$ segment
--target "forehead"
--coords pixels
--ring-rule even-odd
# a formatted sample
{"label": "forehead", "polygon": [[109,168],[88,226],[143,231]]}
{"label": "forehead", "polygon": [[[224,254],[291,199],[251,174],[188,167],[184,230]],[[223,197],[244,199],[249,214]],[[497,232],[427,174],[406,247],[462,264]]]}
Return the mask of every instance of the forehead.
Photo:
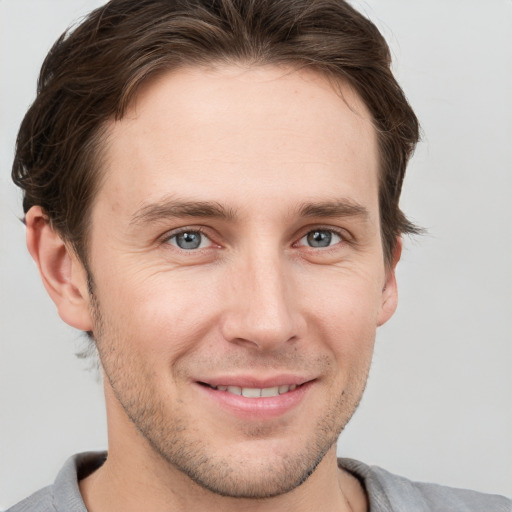
{"label": "forehead", "polygon": [[258,67],[225,66],[213,68],[185,68],[163,74],[145,84],[135,98],[123,119],[111,123],[108,129],[105,178],[100,194],[110,205],[110,209],[127,215],[142,203],[157,201],[163,196],[175,194],[200,200],[233,201],[233,207],[246,208],[254,201],[281,201],[285,199],[311,200],[329,193],[335,197],[365,196],[364,200],[376,206],[378,157],[376,135],[367,109],[356,93],[347,84],[337,84],[339,89],[319,73],[270,66]]}

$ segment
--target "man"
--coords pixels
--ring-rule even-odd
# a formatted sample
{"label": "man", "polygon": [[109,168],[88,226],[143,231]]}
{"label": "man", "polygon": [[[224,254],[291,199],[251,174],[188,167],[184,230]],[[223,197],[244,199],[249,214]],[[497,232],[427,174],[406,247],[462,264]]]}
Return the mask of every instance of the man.
{"label": "man", "polygon": [[377,326],[387,322],[396,307],[395,267],[401,252],[400,234],[416,231],[397,207],[405,166],[419,134],[417,120],[389,71],[388,49],[375,27],[342,2],[281,2],[225,2],[184,3],[114,1],[91,15],[73,34],[57,43],[44,66],[38,97],[21,126],[13,176],[24,191],[28,247],[63,320],[88,334],[98,350],[104,373],[109,435],[109,453],[81,455],[68,462],[53,485],[12,510],[199,510],[203,509],[238,510],[508,510],[511,503],[502,498],[415,484],[349,460],[336,461],[335,441],[356,408],[365,385]]}

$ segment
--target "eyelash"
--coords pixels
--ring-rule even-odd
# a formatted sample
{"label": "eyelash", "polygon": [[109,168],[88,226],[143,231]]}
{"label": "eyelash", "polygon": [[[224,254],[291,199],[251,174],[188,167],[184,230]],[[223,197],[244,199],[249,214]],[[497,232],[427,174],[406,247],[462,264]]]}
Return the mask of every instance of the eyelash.
{"label": "eyelash", "polygon": [[[212,243],[214,243],[211,237],[207,234],[203,228],[199,227],[183,227],[166,234],[164,236],[161,241],[164,243],[170,244],[171,240],[178,237],[180,235],[187,233],[198,233],[202,236],[206,238]],[[192,252],[185,249],[181,249],[181,250],[185,252]],[[177,250],[181,248],[176,246]]]}
{"label": "eyelash", "polygon": [[341,244],[345,244],[350,242],[351,238],[345,230],[339,229],[334,228],[330,226],[313,226],[315,227],[310,227],[302,233],[297,242],[294,243],[293,246],[299,246],[300,241],[309,235],[316,232],[320,232],[329,233],[332,235],[336,235],[340,240],[336,243],[332,245],[325,247],[314,247],[306,245],[302,246],[310,250],[316,251],[320,250],[324,252],[335,250]]}
{"label": "eyelash", "polygon": [[[299,238],[292,245],[292,247],[303,247],[310,250],[316,251],[320,250],[324,252],[335,249],[338,245],[343,244],[350,243],[351,239],[350,235],[345,230],[324,226],[315,226],[303,231]],[[164,235],[161,240],[162,243],[171,245],[184,253],[195,253],[210,248],[185,249],[181,248],[169,242],[180,235],[188,232],[191,233],[198,233],[209,240],[211,244],[216,244],[203,228],[193,226],[195,227],[186,227],[180,228]],[[314,247],[306,245],[299,245],[299,242],[310,234],[316,232],[325,232],[339,237],[340,241],[332,245],[325,247]],[[216,247],[220,247],[218,243]]]}

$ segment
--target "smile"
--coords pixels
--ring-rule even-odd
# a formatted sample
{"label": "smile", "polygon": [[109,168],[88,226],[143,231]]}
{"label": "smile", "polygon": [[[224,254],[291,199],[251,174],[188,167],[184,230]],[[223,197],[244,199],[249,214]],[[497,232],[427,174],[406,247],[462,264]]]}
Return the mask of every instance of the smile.
{"label": "smile", "polygon": [[272,420],[289,413],[301,404],[310,393],[317,379],[313,377],[283,376],[266,379],[259,379],[246,376],[242,377],[213,377],[209,382],[202,381],[195,381],[201,391],[200,396],[207,398],[207,403],[214,405],[213,414],[218,414],[219,406],[226,412],[246,421],[257,422]]}
{"label": "smile", "polygon": [[256,388],[233,386],[210,386],[211,388],[220,391],[224,391],[236,395],[248,398],[275,397],[287,393],[296,389],[298,385],[294,384],[289,385],[285,385],[263,388]]}

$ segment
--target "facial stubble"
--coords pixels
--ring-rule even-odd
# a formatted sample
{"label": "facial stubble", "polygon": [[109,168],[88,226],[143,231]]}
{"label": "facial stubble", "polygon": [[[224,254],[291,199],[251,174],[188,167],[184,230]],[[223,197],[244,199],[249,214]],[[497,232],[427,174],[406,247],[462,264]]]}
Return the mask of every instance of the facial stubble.
{"label": "facial stubble", "polygon": [[[90,306],[94,324],[93,338],[97,348],[104,374],[118,402],[133,425],[142,436],[152,453],[201,487],[217,495],[235,498],[264,499],[288,493],[302,484],[310,477],[333,445],[359,405],[367,381],[368,369],[355,377],[356,386],[342,391],[331,400],[324,416],[319,419],[313,437],[305,439],[301,446],[293,453],[281,453],[277,459],[261,451],[263,458],[245,458],[225,457],[214,452],[204,440],[204,435],[186,416],[171,408],[155,387],[151,377],[154,372],[143,361],[124,347],[121,333],[114,323],[109,321],[102,312],[93,281],[89,275]],[[242,433],[248,442],[257,443],[267,436],[272,436],[271,430],[265,434],[266,427],[249,426]],[[182,400],[177,399],[175,403],[181,408],[187,407]]]}

